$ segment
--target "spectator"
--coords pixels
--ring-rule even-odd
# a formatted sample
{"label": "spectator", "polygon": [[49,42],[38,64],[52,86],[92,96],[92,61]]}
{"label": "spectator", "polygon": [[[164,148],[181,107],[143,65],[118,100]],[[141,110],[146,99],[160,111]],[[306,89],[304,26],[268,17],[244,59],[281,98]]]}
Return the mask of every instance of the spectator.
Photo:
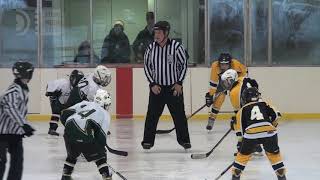
{"label": "spectator", "polygon": [[[90,55],[91,47],[90,43],[86,40],[87,41],[83,41],[78,48],[78,53],[74,59],[74,62],[77,63],[90,63]],[[98,64],[99,64],[100,60],[98,56],[94,53],[93,58],[93,63]]]}
{"label": "spectator", "polygon": [[142,30],[140,31],[135,40],[133,43],[133,50],[135,54],[135,61],[139,63],[142,62],[143,62],[143,57],[145,52],[148,45],[153,42],[154,38],[154,34],[153,29],[155,21],[154,18],[154,13],[152,12],[147,12],[146,15],[147,26]]}
{"label": "spectator", "polygon": [[127,36],[124,32],[124,23],[120,20],[115,22],[114,26],[110,31],[106,38],[104,40],[102,48],[101,57],[101,62],[106,63],[128,63],[129,61],[130,53],[130,49],[129,40]]}

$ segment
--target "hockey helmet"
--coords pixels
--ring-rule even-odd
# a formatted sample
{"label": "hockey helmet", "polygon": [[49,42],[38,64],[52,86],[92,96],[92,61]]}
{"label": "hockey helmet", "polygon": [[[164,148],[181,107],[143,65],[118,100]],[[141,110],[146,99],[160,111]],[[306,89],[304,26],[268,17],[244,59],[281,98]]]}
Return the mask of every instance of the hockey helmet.
{"label": "hockey helmet", "polygon": [[248,87],[250,88],[246,88],[242,93],[241,96],[241,100],[243,104],[246,104],[251,102],[255,102],[259,100],[260,96],[260,94],[257,88],[253,87]]}
{"label": "hockey helmet", "polygon": [[220,65],[221,64],[231,64],[232,58],[232,56],[228,53],[221,53],[218,59]]}
{"label": "hockey helmet", "polygon": [[98,89],[96,93],[94,98],[94,102],[95,102],[105,109],[108,110],[111,105],[111,97],[110,95],[107,91],[102,89]]}
{"label": "hockey helmet", "polygon": [[226,90],[230,90],[233,84],[237,81],[238,77],[237,71],[236,71],[232,69],[229,69],[227,70],[222,74],[221,79],[222,83],[222,87]]}
{"label": "hockey helmet", "polygon": [[170,26],[169,22],[165,21],[158,21],[154,26],[154,30],[162,30],[165,35],[165,32],[167,32],[167,37],[169,34],[170,30]]}
{"label": "hockey helmet", "polygon": [[73,70],[70,75],[69,77],[70,85],[73,87],[77,86],[79,82],[84,76],[83,72],[78,70]]}
{"label": "hockey helmet", "polygon": [[97,84],[102,86],[104,87],[108,85],[111,81],[111,71],[106,67],[102,65],[100,65],[96,67],[93,74],[93,79]]}
{"label": "hockey helmet", "polygon": [[32,64],[26,61],[17,61],[19,62],[15,62],[12,68],[12,71],[15,77],[15,78],[20,79],[29,79],[29,81],[32,77],[34,70],[34,68]]}

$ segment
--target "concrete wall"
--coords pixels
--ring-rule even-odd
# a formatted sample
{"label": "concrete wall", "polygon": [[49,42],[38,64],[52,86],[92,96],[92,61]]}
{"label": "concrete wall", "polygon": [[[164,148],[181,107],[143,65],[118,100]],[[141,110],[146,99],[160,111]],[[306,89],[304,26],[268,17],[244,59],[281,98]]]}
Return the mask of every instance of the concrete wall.
{"label": "concrete wall", "polygon": [[[259,82],[261,91],[264,98],[269,101],[281,111],[287,113],[320,113],[319,107],[320,97],[317,92],[320,92],[320,84],[317,82],[320,75],[320,67],[249,67],[249,75],[254,78]],[[67,69],[36,69],[32,80],[30,84],[30,113],[37,113],[46,114],[50,113],[50,108],[48,98],[44,96],[47,82],[54,79],[66,77],[73,69],[65,68]],[[207,93],[210,68],[190,68],[186,77],[184,84],[185,109],[187,114],[190,114],[196,110],[204,104],[204,94]],[[148,100],[148,84],[144,74],[143,68],[133,68],[132,74],[133,84],[133,102],[132,106],[133,110],[133,115],[145,115],[147,110]],[[0,91],[3,92],[13,80],[13,76],[10,69],[0,69]],[[111,113],[115,115],[116,99],[116,69],[111,67],[112,75],[112,82],[106,89],[111,93],[113,98],[112,102],[113,106]],[[221,110],[232,110],[228,97]],[[94,69],[86,68],[81,70],[85,73],[90,73]],[[206,108],[198,114],[206,114],[209,110]],[[167,108],[163,114],[169,114]]]}

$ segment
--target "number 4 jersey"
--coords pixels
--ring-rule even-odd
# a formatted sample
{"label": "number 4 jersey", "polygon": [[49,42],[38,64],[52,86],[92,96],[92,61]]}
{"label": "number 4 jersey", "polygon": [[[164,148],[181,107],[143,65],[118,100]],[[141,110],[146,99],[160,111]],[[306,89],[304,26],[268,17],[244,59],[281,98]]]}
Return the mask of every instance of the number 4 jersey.
{"label": "number 4 jersey", "polygon": [[278,113],[274,108],[269,106],[266,102],[262,101],[257,101],[259,102],[252,102],[245,105],[239,110],[236,116],[236,123],[234,126],[236,133],[241,133],[242,137],[246,138],[247,139],[254,139],[261,138],[270,137],[276,134],[277,132],[276,127],[277,125]]}
{"label": "number 4 jersey", "polygon": [[110,114],[98,104],[94,102],[83,101],[67,109],[69,110],[73,110],[74,114],[68,117],[65,123],[65,136],[71,141],[81,143],[89,143],[94,141],[104,146],[106,143],[107,131],[108,133],[110,122]]}

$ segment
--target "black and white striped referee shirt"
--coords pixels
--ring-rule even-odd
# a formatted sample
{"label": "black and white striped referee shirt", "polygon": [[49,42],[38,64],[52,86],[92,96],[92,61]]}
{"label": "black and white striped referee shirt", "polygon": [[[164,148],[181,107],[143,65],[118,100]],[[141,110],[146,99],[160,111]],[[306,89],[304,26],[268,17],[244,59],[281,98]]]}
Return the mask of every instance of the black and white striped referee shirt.
{"label": "black and white striped referee shirt", "polygon": [[145,74],[148,80],[151,85],[155,84],[167,86],[177,83],[181,85],[185,77],[187,70],[187,60],[185,52],[183,47],[181,43],[180,43],[175,40],[168,39],[167,44],[162,48],[158,43],[154,42],[149,45],[145,53],[144,58],[144,68]]}
{"label": "black and white striped referee shirt", "polygon": [[28,101],[28,93],[29,91],[27,85],[22,84],[19,80],[15,80],[15,82],[9,86],[9,87],[5,92],[0,98],[0,135],[8,134],[21,135],[25,133],[23,129],[23,125],[26,124],[27,105]]}

